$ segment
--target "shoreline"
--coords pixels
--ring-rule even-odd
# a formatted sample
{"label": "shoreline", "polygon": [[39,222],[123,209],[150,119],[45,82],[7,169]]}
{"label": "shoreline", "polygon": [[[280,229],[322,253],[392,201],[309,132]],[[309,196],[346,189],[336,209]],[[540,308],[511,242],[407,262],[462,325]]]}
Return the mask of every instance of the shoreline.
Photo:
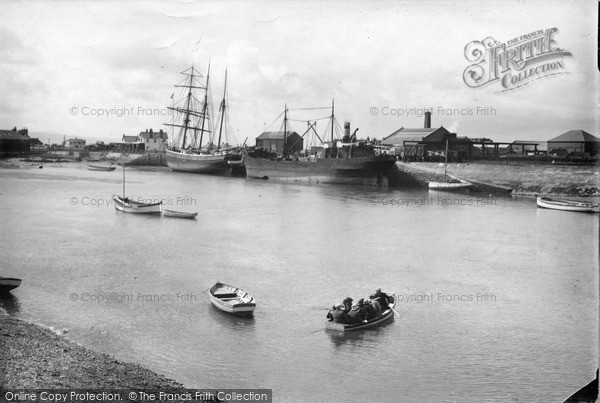
{"label": "shoreline", "polygon": [[68,388],[89,389],[105,389],[166,390],[185,389],[180,383],[135,364],[120,361],[109,355],[95,352],[54,333],[50,329],[1,313],[0,318],[0,385],[0,390],[17,389],[31,390],[36,389],[64,389]]}

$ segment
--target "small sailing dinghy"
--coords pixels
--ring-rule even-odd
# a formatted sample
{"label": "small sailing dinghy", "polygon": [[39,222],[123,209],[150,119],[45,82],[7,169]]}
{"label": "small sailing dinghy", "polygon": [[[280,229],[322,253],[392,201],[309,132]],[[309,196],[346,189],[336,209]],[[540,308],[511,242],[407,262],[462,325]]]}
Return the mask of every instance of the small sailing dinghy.
{"label": "small sailing dinghy", "polygon": [[5,294],[14,289],[21,285],[22,280],[17,278],[10,278],[0,277],[0,294]]}
{"label": "small sailing dinghy", "polygon": [[597,203],[583,201],[565,200],[554,199],[547,197],[537,197],[537,206],[543,208],[575,212],[585,212],[598,213],[600,209],[600,205]]}
{"label": "small sailing dinghy", "polygon": [[113,195],[113,199],[115,207],[118,211],[127,213],[142,214],[161,214],[162,206],[162,201],[154,203],[145,203],[138,201],[133,200],[129,198],[125,197],[125,161],[123,161],[123,195]]}
{"label": "small sailing dinghy", "polygon": [[214,286],[210,288],[210,300],[215,307],[225,312],[232,314],[243,316],[252,314],[256,305],[256,301],[252,295],[236,287],[218,282]]}
{"label": "small sailing dinghy", "polygon": [[445,162],[444,165],[444,181],[430,181],[428,184],[429,189],[436,190],[443,190],[448,191],[466,189],[472,187],[472,185],[470,182],[460,179],[456,181],[449,179],[447,172],[448,156],[448,140],[446,140]]}
{"label": "small sailing dinghy", "polygon": [[176,211],[172,210],[164,209],[162,212],[163,216],[167,217],[178,218],[193,219],[199,214],[196,212],[192,213]]}

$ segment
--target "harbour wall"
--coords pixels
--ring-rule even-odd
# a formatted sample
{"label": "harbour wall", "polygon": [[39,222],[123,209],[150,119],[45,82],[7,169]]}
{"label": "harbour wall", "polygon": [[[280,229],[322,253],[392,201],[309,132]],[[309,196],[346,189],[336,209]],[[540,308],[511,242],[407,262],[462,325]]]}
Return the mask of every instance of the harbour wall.
{"label": "harbour wall", "polygon": [[[468,162],[466,163],[449,163],[447,169],[448,174],[453,177],[469,181],[475,181],[502,189],[507,187],[512,189],[512,195],[559,195],[596,196],[600,195],[600,171],[598,165],[548,165],[500,164]],[[397,162],[388,177],[390,186],[403,187],[427,186],[427,182],[441,180],[444,176],[444,163],[428,162]]]}

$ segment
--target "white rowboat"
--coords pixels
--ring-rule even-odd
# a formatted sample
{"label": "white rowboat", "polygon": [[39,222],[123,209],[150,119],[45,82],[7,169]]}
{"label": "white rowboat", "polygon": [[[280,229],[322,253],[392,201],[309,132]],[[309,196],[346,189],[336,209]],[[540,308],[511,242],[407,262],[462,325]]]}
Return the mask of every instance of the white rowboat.
{"label": "white rowboat", "polygon": [[199,214],[196,212],[192,213],[176,211],[172,210],[164,209],[162,212],[163,216],[167,217],[178,218],[193,219]]}
{"label": "white rowboat", "polygon": [[236,287],[218,282],[214,286],[210,288],[210,300],[216,308],[228,313],[238,315],[251,315],[255,308],[256,302],[252,295]]}
{"label": "white rowboat", "polygon": [[600,209],[600,205],[597,203],[581,201],[566,200],[562,200],[554,199],[547,197],[537,197],[537,206],[543,208],[575,212],[585,212],[598,213]]}

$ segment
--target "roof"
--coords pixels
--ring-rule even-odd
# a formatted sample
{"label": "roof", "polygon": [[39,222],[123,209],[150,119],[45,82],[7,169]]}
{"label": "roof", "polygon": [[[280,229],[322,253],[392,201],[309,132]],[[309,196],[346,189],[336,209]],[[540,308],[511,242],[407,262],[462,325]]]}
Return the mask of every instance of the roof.
{"label": "roof", "polygon": [[439,130],[443,128],[443,132],[447,133],[449,132],[442,126],[438,128],[401,128],[383,139],[380,144],[385,145],[403,145],[404,141],[414,141],[418,142],[422,141],[424,137],[426,137]]}
{"label": "roof", "polygon": [[0,130],[0,139],[24,140],[30,140],[29,136],[12,130]]}
{"label": "roof", "polygon": [[547,141],[549,142],[600,142],[600,138],[598,138],[582,130],[571,130]]}
{"label": "roof", "polygon": [[68,139],[65,141],[70,142],[85,142],[85,140],[83,139],[75,138],[71,138],[73,139]]}
{"label": "roof", "polygon": [[139,141],[138,136],[131,136],[123,135],[122,141],[125,142],[137,142]]}
{"label": "roof", "polygon": [[[284,132],[282,131],[277,131],[275,132],[264,132],[257,137],[256,139],[262,139],[260,140],[269,139],[283,139],[284,137]],[[295,135],[298,136],[298,134],[294,131],[292,132],[288,132],[287,136]]]}
{"label": "roof", "polygon": [[150,132],[151,131],[146,131],[140,132],[139,137],[142,138],[155,139],[157,138],[168,139],[168,137],[167,133],[161,130],[157,132],[154,131]]}

